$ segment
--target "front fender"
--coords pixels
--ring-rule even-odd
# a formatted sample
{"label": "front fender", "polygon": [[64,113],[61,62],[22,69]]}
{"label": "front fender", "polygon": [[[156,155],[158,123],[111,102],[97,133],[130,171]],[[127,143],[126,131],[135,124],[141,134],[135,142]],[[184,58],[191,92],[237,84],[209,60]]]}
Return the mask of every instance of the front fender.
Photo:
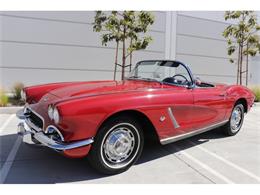
{"label": "front fender", "polygon": [[[134,111],[141,113],[149,118],[152,123],[156,129],[167,128],[167,125],[158,128],[154,121],[157,121],[160,126],[164,124],[158,122],[158,118],[159,118],[158,113],[163,114],[161,113],[166,112],[165,105],[161,105],[161,97],[160,93],[152,97],[147,95],[145,91],[137,94],[135,93],[124,94],[110,95],[91,97],[75,99],[68,101],[60,102],[56,105],[60,112],[61,117],[61,121],[60,128],[64,130],[65,134],[65,140],[71,141],[89,138],[90,137],[95,137],[98,130],[105,120],[111,116],[115,114],[120,112],[129,110]],[[169,122],[169,126],[171,125]]]}

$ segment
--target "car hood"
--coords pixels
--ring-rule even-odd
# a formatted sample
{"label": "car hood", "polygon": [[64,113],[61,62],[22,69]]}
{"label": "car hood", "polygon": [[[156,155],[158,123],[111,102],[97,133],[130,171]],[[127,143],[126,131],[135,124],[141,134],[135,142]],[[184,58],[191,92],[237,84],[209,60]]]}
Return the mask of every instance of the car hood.
{"label": "car hood", "polygon": [[124,81],[103,81],[78,83],[74,83],[71,85],[63,87],[50,91],[49,93],[59,98],[72,98],[84,96],[94,96],[107,94],[120,93],[128,92],[133,91],[141,91],[149,89],[161,88],[161,87],[160,83],[155,82],[137,81],[131,80],[128,80]]}

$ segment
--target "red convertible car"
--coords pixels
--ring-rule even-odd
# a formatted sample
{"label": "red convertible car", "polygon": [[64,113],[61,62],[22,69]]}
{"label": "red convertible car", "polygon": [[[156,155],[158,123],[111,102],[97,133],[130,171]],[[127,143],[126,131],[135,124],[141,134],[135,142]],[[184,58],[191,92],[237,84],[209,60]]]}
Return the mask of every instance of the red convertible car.
{"label": "red convertible car", "polygon": [[47,146],[69,157],[78,158],[88,155],[89,162],[96,169],[106,174],[116,174],[126,170],[137,161],[141,154],[145,140],[151,137],[155,138],[162,144],[167,144],[222,126],[222,130],[229,136],[237,134],[243,124],[244,114],[248,112],[252,106],[255,98],[252,92],[244,86],[206,83],[194,78],[188,66],[178,61],[160,60],[149,60],[139,62],[127,78],[123,81],[109,81],[75,82],[55,83],[24,88],[20,96],[27,102],[24,108],[16,114],[22,121],[18,126],[18,134],[31,136],[33,142]]}

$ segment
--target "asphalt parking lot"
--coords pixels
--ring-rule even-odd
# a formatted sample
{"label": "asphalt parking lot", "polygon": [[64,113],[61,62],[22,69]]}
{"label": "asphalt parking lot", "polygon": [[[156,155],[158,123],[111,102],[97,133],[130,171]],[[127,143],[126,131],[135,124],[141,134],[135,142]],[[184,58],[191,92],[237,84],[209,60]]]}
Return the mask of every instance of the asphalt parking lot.
{"label": "asphalt parking lot", "polygon": [[51,183],[111,183],[115,184],[120,183],[133,183],[137,184],[146,183],[197,183],[201,184],[208,183],[260,183],[260,105],[258,104],[246,115],[243,127],[239,134],[233,137],[225,137],[218,129],[184,140],[164,146],[157,144],[146,144],[140,160],[126,172],[118,175],[110,176],[100,175],[88,165],[86,158],[82,159],[69,159],[47,148],[40,146],[36,146],[29,143],[23,143],[21,138],[16,135],[16,127],[19,121],[14,114],[0,114],[0,157],[1,183]]}

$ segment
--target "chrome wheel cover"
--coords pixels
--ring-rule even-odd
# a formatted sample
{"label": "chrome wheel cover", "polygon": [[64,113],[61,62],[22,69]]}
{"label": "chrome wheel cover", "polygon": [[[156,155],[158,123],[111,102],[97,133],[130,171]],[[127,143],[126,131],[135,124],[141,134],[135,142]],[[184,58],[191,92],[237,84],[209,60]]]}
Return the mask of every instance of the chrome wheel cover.
{"label": "chrome wheel cover", "polygon": [[105,135],[101,145],[101,157],[103,161],[108,167],[113,168],[121,168],[126,166],[133,161],[133,160],[138,152],[140,144],[140,138],[138,130],[132,125],[127,123],[121,123],[111,128]]}
{"label": "chrome wheel cover", "polygon": [[234,133],[238,131],[240,128],[242,124],[243,116],[243,111],[241,107],[240,106],[236,106],[238,107],[235,107],[233,111],[232,111],[230,123],[231,127],[231,131]]}

